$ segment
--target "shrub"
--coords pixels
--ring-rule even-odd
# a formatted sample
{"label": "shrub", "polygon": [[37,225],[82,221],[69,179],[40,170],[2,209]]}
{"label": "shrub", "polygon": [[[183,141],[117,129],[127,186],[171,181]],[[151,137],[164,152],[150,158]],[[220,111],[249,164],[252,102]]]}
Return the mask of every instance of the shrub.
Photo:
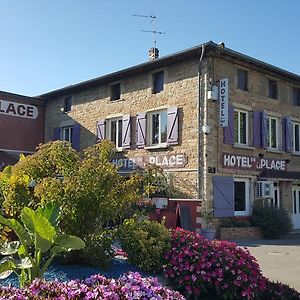
{"label": "shrub", "polygon": [[164,268],[164,274],[173,286],[188,297],[193,297],[202,296],[210,292],[212,292],[224,299],[254,299],[259,291],[262,291],[265,286],[265,282],[255,258],[250,255],[249,251],[238,247],[235,243],[231,243],[226,241],[210,241],[194,233],[181,229],[172,231],[171,250],[166,252],[165,257],[167,262]]}
{"label": "shrub", "polygon": [[251,226],[250,221],[246,220],[240,220],[233,217],[228,217],[230,218],[222,218],[220,226],[223,227],[249,227]]}
{"label": "shrub", "polygon": [[11,287],[0,287],[0,299],[16,299],[20,300],[33,299],[62,299],[67,300],[88,299],[92,300],[95,299],[143,299],[180,300],[184,300],[185,298],[177,292],[161,286],[156,278],[142,278],[139,273],[134,273],[130,272],[117,279],[108,279],[101,275],[94,275],[82,281],[74,280],[68,282],[50,281],[35,280],[31,285],[24,289],[19,289]]}
{"label": "shrub", "polygon": [[283,284],[279,282],[272,282],[268,280],[267,283],[265,290],[261,293],[259,299],[262,300],[283,300],[281,299],[288,300],[299,300],[300,298],[300,293],[298,292],[294,289],[285,284]]}
{"label": "shrub", "polygon": [[156,273],[160,271],[164,262],[163,255],[170,247],[170,234],[163,224],[157,222],[146,220],[139,221],[138,218],[126,219],[123,224],[119,229],[118,235],[121,243],[122,248],[128,255],[128,261],[143,270]]}
{"label": "shrub", "polygon": [[292,227],[291,220],[287,211],[283,209],[278,209],[274,207],[268,207],[260,205],[256,205],[253,210],[252,215],[252,221],[254,225],[260,227],[265,238],[278,238],[283,235],[290,231]]}

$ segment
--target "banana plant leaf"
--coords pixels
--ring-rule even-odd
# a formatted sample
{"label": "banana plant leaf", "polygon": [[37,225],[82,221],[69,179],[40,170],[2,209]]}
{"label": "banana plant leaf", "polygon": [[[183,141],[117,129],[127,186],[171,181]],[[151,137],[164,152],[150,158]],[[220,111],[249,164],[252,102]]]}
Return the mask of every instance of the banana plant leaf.
{"label": "banana plant leaf", "polygon": [[19,241],[15,241],[9,242],[7,241],[2,244],[0,248],[0,253],[3,255],[12,255],[18,252],[18,249],[20,245],[20,243]]}

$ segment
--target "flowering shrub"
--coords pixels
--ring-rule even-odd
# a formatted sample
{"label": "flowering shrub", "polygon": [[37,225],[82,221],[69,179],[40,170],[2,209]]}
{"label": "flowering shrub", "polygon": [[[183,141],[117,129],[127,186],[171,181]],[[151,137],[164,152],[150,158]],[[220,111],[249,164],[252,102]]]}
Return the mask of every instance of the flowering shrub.
{"label": "flowering shrub", "polygon": [[290,300],[299,300],[300,298],[300,293],[298,292],[294,289],[285,284],[283,284],[279,282],[272,282],[268,280],[267,283],[265,290],[262,292],[259,298],[261,300],[283,300],[281,299]]}
{"label": "flowering shrub", "polygon": [[29,299],[33,300],[44,299],[68,300],[91,299],[109,299],[113,300],[124,299],[142,299],[146,300],[149,299],[154,300],[158,299],[165,300],[184,300],[185,298],[177,292],[161,286],[156,278],[142,278],[139,273],[130,272],[117,279],[108,279],[101,275],[94,275],[82,281],[76,280],[72,280],[68,282],[34,280],[32,284],[24,289],[20,289],[9,287],[0,287],[0,299],[22,300]]}
{"label": "flowering shrub", "polygon": [[118,234],[122,248],[128,255],[128,261],[144,271],[157,273],[157,272],[161,271],[164,261],[164,254],[170,247],[170,232],[163,224],[147,220],[139,220],[135,218],[130,219],[126,219],[120,228]]}
{"label": "flowering shrub", "polygon": [[207,293],[212,292],[225,299],[255,299],[256,295],[265,288],[266,281],[262,275],[256,260],[248,251],[238,247],[235,243],[231,243],[226,241],[210,241],[192,232],[180,229],[172,231],[172,249],[166,252],[165,256],[167,263],[164,268],[164,275],[174,287],[188,296],[190,295],[199,296]]}

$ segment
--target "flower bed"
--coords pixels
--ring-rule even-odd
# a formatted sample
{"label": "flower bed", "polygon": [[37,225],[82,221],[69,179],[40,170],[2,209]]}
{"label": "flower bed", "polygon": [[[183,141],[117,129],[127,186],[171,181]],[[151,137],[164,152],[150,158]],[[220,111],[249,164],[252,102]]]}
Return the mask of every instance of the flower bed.
{"label": "flower bed", "polygon": [[10,287],[0,287],[0,299],[24,300],[27,299],[62,299],[66,300],[91,299],[117,299],[143,299],[180,300],[184,300],[185,298],[177,292],[161,286],[156,278],[151,277],[143,279],[139,273],[130,272],[117,279],[108,279],[101,275],[94,275],[84,280],[72,280],[68,282],[34,280],[32,284],[25,288],[21,289]]}
{"label": "flower bed", "polygon": [[223,299],[254,299],[266,287],[266,279],[263,277],[255,258],[250,255],[249,251],[238,247],[235,243],[231,243],[226,241],[210,241],[194,233],[183,230],[175,230],[172,234],[172,249],[166,253],[165,257],[167,261],[164,271],[165,277],[170,281],[173,286],[187,296],[192,295],[197,296],[201,296],[211,292],[219,296]]}

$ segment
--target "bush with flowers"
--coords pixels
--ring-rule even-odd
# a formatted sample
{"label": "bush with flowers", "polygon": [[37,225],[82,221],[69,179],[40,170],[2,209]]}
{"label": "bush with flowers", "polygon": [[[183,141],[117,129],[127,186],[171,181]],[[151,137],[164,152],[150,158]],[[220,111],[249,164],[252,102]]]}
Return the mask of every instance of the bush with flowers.
{"label": "bush with flowers", "polygon": [[33,300],[44,299],[54,299],[75,300],[84,299],[88,300],[97,299],[129,299],[136,300],[140,299],[175,300],[183,300],[185,299],[180,293],[169,289],[160,285],[157,279],[152,277],[144,278],[138,273],[129,272],[118,279],[108,279],[101,275],[94,275],[84,280],[72,280],[68,282],[50,281],[46,281],[38,279],[34,280],[28,287],[21,289],[10,287],[0,287],[0,299],[23,300],[29,299]]}
{"label": "bush with flowers", "polygon": [[225,241],[210,241],[195,233],[180,229],[173,230],[171,239],[172,249],[166,252],[165,257],[167,262],[164,268],[164,275],[170,282],[174,288],[185,294],[187,298],[192,297],[196,298],[211,293],[218,295],[222,299],[255,299],[259,292],[263,291],[266,285],[266,279],[263,277],[255,258],[246,250],[239,248],[236,244]]}

